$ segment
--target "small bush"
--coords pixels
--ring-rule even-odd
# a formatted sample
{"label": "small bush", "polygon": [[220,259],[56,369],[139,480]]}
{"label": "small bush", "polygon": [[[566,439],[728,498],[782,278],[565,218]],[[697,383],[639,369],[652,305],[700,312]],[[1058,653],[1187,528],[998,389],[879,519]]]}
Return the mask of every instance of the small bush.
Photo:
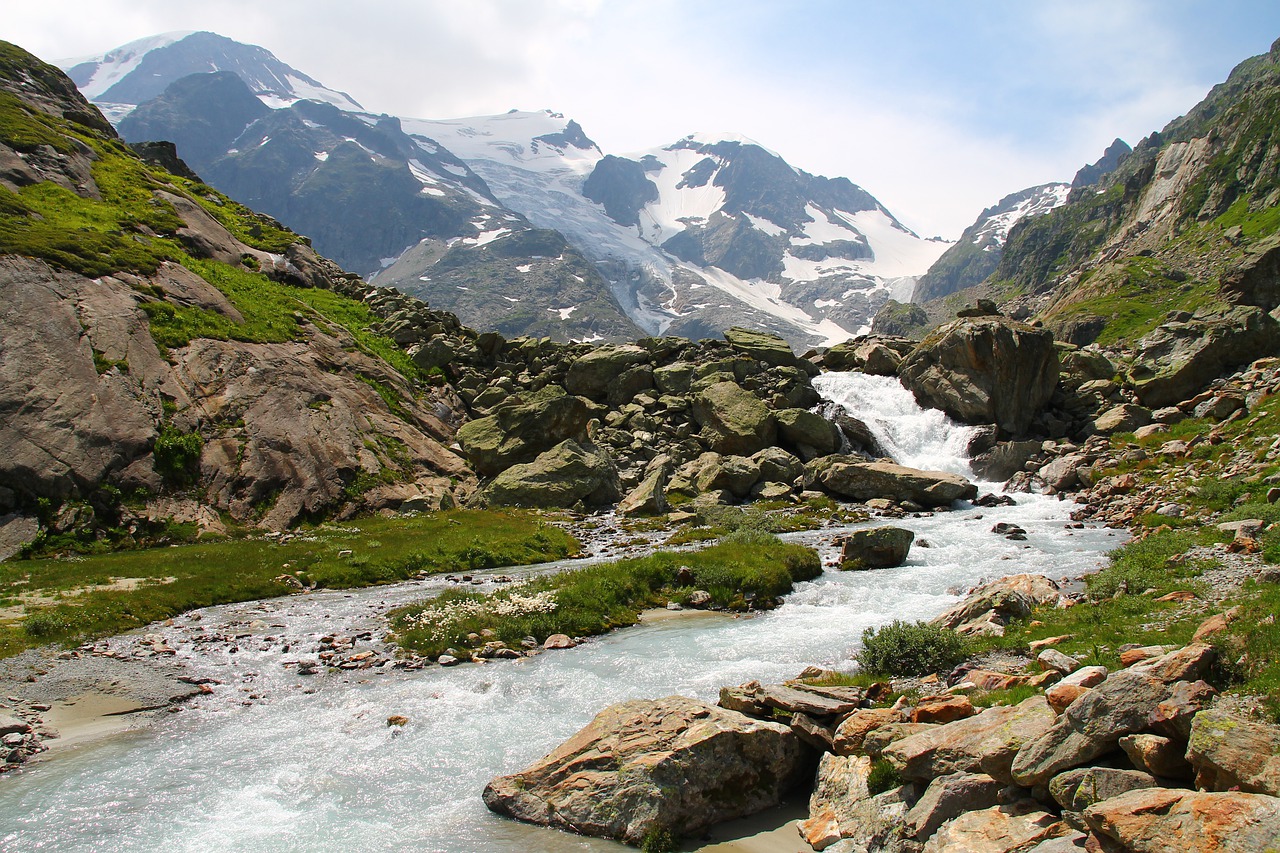
{"label": "small bush", "polygon": [[895,676],[918,676],[949,670],[969,656],[969,645],[965,639],[953,631],[923,622],[908,623],[897,620],[879,629],[867,628],[862,635],[863,648],[855,657],[864,671]]}
{"label": "small bush", "polygon": [[867,781],[868,792],[873,796],[880,794],[898,787],[903,784],[902,777],[889,761],[882,759],[878,759],[872,765]]}
{"label": "small bush", "polygon": [[672,834],[668,829],[661,827],[654,827],[646,832],[641,843],[641,850],[645,853],[671,853],[677,849],[677,844]]}
{"label": "small bush", "polygon": [[161,431],[156,440],[153,450],[156,470],[168,482],[179,485],[189,484],[194,478],[203,448],[203,442],[199,433],[183,433],[167,425]]}

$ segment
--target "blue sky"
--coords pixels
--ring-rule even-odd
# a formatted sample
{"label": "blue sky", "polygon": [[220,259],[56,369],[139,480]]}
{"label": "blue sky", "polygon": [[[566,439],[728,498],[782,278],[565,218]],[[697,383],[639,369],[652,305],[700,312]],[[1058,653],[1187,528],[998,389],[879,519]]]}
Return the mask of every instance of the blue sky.
{"label": "blue sky", "polygon": [[1007,193],[1050,180],[1067,180],[1118,136],[1132,144],[1192,107],[1241,60],[1266,51],[1280,35],[1280,3],[1270,0],[903,0],[897,2],[720,0],[397,0],[355,4],[342,0],[65,0],[8,10],[0,35],[50,60],[100,53],[139,37],[172,30],[207,29],[264,47],[332,88],[345,90],[373,111],[434,119],[548,107],[568,114],[608,153],[625,153],[667,144],[691,132],[744,133],[809,172],[849,178],[874,194],[909,226],[926,236],[956,237],[978,212]]}

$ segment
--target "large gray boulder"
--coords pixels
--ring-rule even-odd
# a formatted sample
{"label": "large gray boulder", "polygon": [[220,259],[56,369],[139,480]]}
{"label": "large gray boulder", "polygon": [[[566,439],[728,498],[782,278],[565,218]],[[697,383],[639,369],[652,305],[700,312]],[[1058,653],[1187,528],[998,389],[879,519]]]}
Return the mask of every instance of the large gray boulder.
{"label": "large gray boulder", "polygon": [[797,367],[810,376],[816,375],[821,371],[813,363],[798,357],[783,338],[773,333],[736,327],[724,331],[724,336],[732,348],[736,351],[774,367],[785,366]]}
{"label": "large gray boulder", "polygon": [[914,536],[913,532],[904,528],[886,526],[850,532],[841,542],[841,570],[850,570],[885,568],[900,566],[906,561]]}
{"label": "large gray boulder", "polygon": [[482,795],[490,810],[519,820],[639,845],[650,832],[664,830],[676,836],[694,835],[719,822],[745,816],[777,805],[785,794],[805,779],[812,767],[809,750],[787,726],[760,720],[684,697],[674,696],[663,699],[622,702],[605,709],[588,725],[554,751],[518,773],[492,779]]}
{"label": "large gray boulder", "polygon": [[971,500],[977,496],[977,487],[960,476],[944,472],[923,471],[885,462],[868,462],[858,457],[834,455],[813,460],[806,467],[806,481],[836,495],[861,501],[880,498],[898,501],[912,501],[925,506],[946,506],[957,500]]}
{"label": "large gray boulder", "polygon": [[1139,359],[1129,371],[1142,406],[1154,408],[1172,405],[1191,398],[1226,370],[1280,352],[1280,324],[1260,308],[1241,304],[1224,311],[1198,313],[1192,317],[1164,323],[1139,342]]}
{"label": "large gray boulder", "polygon": [[[648,352],[639,346],[629,345],[609,345],[596,348],[577,358],[569,367],[565,380],[565,388],[570,394],[579,395],[595,400],[603,400],[614,383],[632,368],[646,363],[650,357]],[[648,387],[653,387],[651,374]]]}
{"label": "large gray boulder", "polygon": [[805,461],[833,453],[839,446],[839,435],[834,424],[821,415],[806,409],[790,408],[778,411],[775,416],[778,426],[778,436],[781,444],[795,452]]}
{"label": "large gray boulder", "polygon": [[583,441],[586,437],[586,426],[592,414],[588,400],[566,393],[560,386],[548,385],[539,391],[523,398],[517,398],[495,410],[491,415],[473,420],[460,427],[456,437],[474,470],[482,476],[492,477],[512,465],[531,461],[541,453],[568,439]]}
{"label": "large gray boulder", "polygon": [[571,507],[580,502],[597,507],[617,501],[620,495],[616,468],[608,455],[592,446],[582,446],[570,439],[541,454],[533,462],[514,465],[499,474],[484,490],[484,497],[490,505],[536,508],[562,508]]}
{"label": "large gray boulder", "polygon": [[928,335],[900,365],[898,376],[922,405],[942,409],[958,420],[972,424],[996,423],[1005,434],[1023,434],[1050,399],[1058,380],[1059,364],[1051,333],[998,315],[957,319]]}
{"label": "large gray boulder", "polygon": [[777,432],[777,423],[772,413],[762,400],[733,381],[723,381],[710,384],[693,397],[692,413],[714,451],[725,454],[749,456],[775,443]]}

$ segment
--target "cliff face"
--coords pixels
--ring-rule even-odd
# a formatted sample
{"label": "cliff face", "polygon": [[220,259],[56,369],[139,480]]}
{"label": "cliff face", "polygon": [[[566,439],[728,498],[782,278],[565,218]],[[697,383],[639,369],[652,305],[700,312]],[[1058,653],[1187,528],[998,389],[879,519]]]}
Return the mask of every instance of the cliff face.
{"label": "cliff face", "polygon": [[[171,517],[217,527],[220,513],[236,521],[278,528],[300,520],[398,504],[414,497],[436,506],[466,494],[473,479],[463,459],[448,448],[463,409],[448,385],[432,384],[392,341],[372,331],[380,319],[372,289],[315,254],[299,237],[200,184],[145,161],[119,141],[111,127],[62,73],[11,45],[0,43],[0,423],[0,513],[38,515],[49,530],[77,530],[112,539],[145,534],[148,521]],[[456,318],[441,313],[434,321],[456,328]]]}
{"label": "cliff face", "polygon": [[1013,307],[1027,316],[1037,315],[1060,334],[1077,342],[1133,340],[1154,328],[1170,310],[1195,310],[1231,302],[1250,302],[1271,311],[1278,303],[1272,292],[1230,283],[1257,279],[1249,270],[1272,263],[1266,257],[1280,217],[1280,49],[1280,42],[1267,54],[1244,61],[1193,110],[1141,142],[1117,169],[1095,185],[1074,188],[1067,204],[1042,217],[1025,220],[1012,228],[1001,262],[987,284],[1008,296],[1020,294]]}

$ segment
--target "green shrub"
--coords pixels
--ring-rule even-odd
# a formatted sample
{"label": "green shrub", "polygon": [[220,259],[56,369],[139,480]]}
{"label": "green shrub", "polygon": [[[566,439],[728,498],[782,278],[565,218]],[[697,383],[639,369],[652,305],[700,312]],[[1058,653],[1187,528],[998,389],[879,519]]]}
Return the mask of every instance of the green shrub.
{"label": "green shrub", "polygon": [[641,843],[642,853],[673,853],[677,848],[676,840],[668,829],[661,827],[653,827],[646,832]]}
{"label": "green shrub", "polygon": [[868,628],[862,634],[863,648],[855,657],[864,671],[895,676],[918,676],[949,670],[966,658],[969,652],[969,645],[965,639],[953,631],[923,622],[908,623],[897,620],[878,629]]}
{"label": "green shrub", "polygon": [[880,794],[898,787],[903,784],[903,780],[898,770],[886,759],[878,759],[872,765],[867,780],[868,791],[873,796]]}
{"label": "green shrub", "polygon": [[156,470],[168,483],[182,485],[192,482],[196,473],[204,442],[198,433],[183,433],[170,426],[164,426],[157,438],[153,450]]}

